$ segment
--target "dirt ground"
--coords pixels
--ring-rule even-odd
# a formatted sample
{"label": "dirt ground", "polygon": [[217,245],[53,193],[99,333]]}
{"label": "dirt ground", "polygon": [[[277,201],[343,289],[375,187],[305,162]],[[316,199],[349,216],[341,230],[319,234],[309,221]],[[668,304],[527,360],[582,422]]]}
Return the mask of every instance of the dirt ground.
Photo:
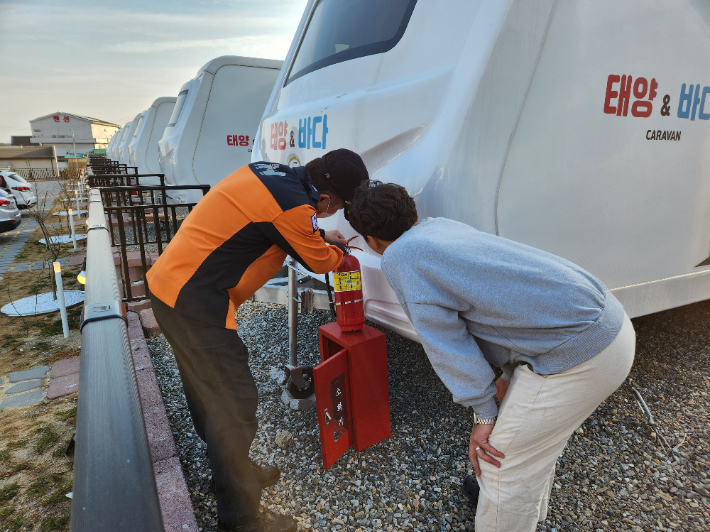
{"label": "dirt ground", "polygon": [[[71,499],[66,496],[72,491],[73,453],[65,454],[76,425],[77,393],[50,401],[46,398],[38,404],[23,408],[11,408],[0,411],[0,531],[69,531]],[[0,315],[0,375],[3,387],[8,383],[6,375],[41,365],[50,366],[58,360],[79,356],[81,337],[78,330],[81,305],[69,310],[70,338],[63,338],[59,312],[33,317],[9,317]],[[0,307],[13,300],[51,290],[50,270],[37,270],[23,273],[6,273],[0,283]],[[45,260],[50,258],[45,246],[36,242],[43,236],[38,227],[16,259],[15,263]],[[64,289],[81,289],[76,277],[81,267],[63,268],[62,274]],[[77,252],[70,243],[60,249],[60,257],[84,253],[85,246],[82,241]],[[50,227],[51,234],[67,234],[67,227]],[[64,209],[58,200],[52,208],[52,212]],[[77,223],[77,232],[84,232],[86,225]],[[50,223],[67,219],[51,216]],[[43,384],[48,385],[48,376]]]}

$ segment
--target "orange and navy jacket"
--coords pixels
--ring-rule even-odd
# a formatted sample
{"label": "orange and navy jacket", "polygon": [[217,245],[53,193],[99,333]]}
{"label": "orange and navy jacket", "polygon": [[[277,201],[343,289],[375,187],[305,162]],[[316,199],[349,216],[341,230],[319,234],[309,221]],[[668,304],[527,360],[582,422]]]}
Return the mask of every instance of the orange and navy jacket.
{"label": "orange and navy jacket", "polygon": [[172,240],[147,275],[148,286],[153,295],[182,314],[209,325],[236,329],[234,310],[281,269],[287,254],[314,273],[327,273],[339,265],[343,255],[341,250],[325,243],[318,228],[314,197],[303,167],[294,168],[278,164],[259,162],[242,167],[224,179],[205,195],[186,218]]}

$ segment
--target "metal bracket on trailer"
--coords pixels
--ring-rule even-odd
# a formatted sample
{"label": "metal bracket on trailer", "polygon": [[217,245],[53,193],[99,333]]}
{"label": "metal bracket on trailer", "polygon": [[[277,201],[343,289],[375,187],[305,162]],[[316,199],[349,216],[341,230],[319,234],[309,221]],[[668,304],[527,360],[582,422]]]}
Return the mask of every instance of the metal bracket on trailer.
{"label": "metal bracket on trailer", "polygon": [[[288,301],[288,278],[274,278],[269,281],[252,296],[251,300],[257,302],[287,305]],[[310,312],[314,310],[329,310],[329,304],[326,290],[315,290],[311,288],[305,288],[299,291],[295,299],[298,304],[298,312]]]}

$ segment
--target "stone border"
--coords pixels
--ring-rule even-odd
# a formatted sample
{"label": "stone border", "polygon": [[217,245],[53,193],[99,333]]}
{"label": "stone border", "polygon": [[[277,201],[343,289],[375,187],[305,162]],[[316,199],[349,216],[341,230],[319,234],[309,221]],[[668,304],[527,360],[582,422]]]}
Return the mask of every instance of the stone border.
{"label": "stone border", "polygon": [[165,532],[199,532],[187,486],[184,477],[160,390],[157,381],[138,313],[128,310],[128,333],[146,430],[148,437],[164,528]]}

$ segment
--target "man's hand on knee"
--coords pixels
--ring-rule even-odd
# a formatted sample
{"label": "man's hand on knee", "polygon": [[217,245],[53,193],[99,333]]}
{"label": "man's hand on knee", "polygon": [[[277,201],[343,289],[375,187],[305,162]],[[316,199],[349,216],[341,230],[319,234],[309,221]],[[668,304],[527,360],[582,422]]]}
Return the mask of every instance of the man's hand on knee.
{"label": "man's hand on knee", "polygon": [[473,429],[470,438],[469,453],[469,457],[477,477],[481,474],[478,458],[490,463],[497,467],[501,466],[500,462],[492,457],[494,456],[502,459],[505,458],[504,454],[499,452],[488,443],[488,439],[495,425],[493,424],[476,424]]}

